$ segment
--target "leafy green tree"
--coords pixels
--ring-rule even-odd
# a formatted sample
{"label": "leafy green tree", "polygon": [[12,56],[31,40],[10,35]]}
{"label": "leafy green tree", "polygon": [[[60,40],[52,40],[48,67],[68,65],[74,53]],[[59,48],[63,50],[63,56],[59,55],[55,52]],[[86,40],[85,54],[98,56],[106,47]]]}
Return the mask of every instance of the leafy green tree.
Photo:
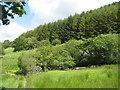
{"label": "leafy green tree", "polygon": [[56,47],[55,45],[52,49],[52,53],[53,55],[51,59],[52,63],[51,61],[51,66],[53,69],[57,69],[61,68],[62,69],[74,67],[75,63],[74,59],[68,51],[67,50],[66,51],[64,47],[56,45]]}
{"label": "leafy green tree", "polygon": [[15,48],[14,51],[26,50],[25,47],[25,46],[27,43],[24,36],[20,36],[14,40],[13,43],[13,47]]}
{"label": "leafy green tree", "polygon": [[34,37],[27,37],[29,38],[25,38],[26,46],[25,44],[25,49],[28,50],[37,48],[38,42],[36,38]]}
{"label": "leafy green tree", "polygon": [[[82,41],[74,40],[76,39],[72,39],[70,40],[67,42],[66,42],[64,46],[67,51],[69,52],[72,57],[73,58],[74,58],[76,65],[77,66],[79,66],[80,59],[82,54],[82,47],[83,49],[82,45]],[[81,44],[81,48],[80,46]]]}
{"label": "leafy green tree", "polygon": [[37,59],[37,65],[42,67],[43,71],[46,71],[46,68],[50,67],[49,66],[49,62],[51,62],[52,55],[52,51],[50,46],[42,46],[41,48],[40,46],[36,52],[35,56]]}
{"label": "leafy green tree", "polygon": [[26,75],[27,73],[34,70],[36,66],[36,59],[32,56],[34,56],[34,52],[33,51],[31,52],[26,52],[22,53],[18,60],[18,66],[22,74]]}
{"label": "leafy green tree", "polygon": [[[69,52],[64,49],[63,47],[57,45],[55,46],[51,46],[53,47],[49,46],[39,47],[36,53],[37,63],[38,65],[48,69],[58,69],[60,67],[65,68],[69,67],[73,67],[75,65],[74,60],[75,59],[71,57]],[[46,71],[45,69],[44,71]]]}
{"label": "leafy green tree", "polygon": [[17,40],[13,41],[12,45],[13,44],[12,46],[15,48],[14,51],[27,50],[33,49],[38,47],[37,46],[39,45],[38,39],[37,41],[36,37],[31,37],[25,38],[25,36],[21,36],[19,37],[15,39]]}
{"label": "leafy green tree", "polygon": [[1,20],[3,25],[8,25],[10,22],[10,18],[14,19],[15,14],[16,15],[19,15],[21,18],[23,14],[26,14],[26,11],[24,10],[25,2],[21,2],[15,1],[17,2],[0,2],[0,9],[2,9],[2,11],[0,13],[0,20]]}
{"label": "leafy green tree", "polygon": [[95,39],[90,39],[88,40],[84,43],[84,47],[87,47],[85,48],[84,49],[85,53],[86,51],[88,61],[89,63],[89,65],[96,65],[111,64],[117,64],[118,60],[118,34],[109,34],[105,35],[98,35],[100,36],[93,38]]}

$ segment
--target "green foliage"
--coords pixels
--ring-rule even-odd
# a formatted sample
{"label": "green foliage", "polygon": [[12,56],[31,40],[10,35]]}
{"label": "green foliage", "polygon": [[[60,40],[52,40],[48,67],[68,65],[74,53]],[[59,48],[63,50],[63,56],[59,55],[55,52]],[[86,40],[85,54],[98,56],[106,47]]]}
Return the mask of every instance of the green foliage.
{"label": "green foliage", "polygon": [[52,45],[57,45],[61,44],[61,41],[58,39],[56,39],[52,41]]}
{"label": "green foliage", "polygon": [[10,45],[10,41],[8,40],[4,40],[3,45],[3,46],[5,49],[9,47]]}
{"label": "green foliage", "polygon": [[1,3],[0,1],[0,9],[2,6],[2,15],[1,13],[0,17],[3,17],[1,18],[0,19],[1,20],[3,25],[7,25],[11,22],[10,21],[9,19],[11,19],[9,18],[14,19],[14,15],[19,15],[20,17],[24,14],[26,14],[26,10],[25,12],[24,7],[26,3],[24,2],[19,2],[15,1],[17,2],[3,2]]}
{"label": "green foliage", "polygon": [[[83,43],[80,39],[79,41],[74,39],[71,39],[73,40],[68,40],[70,41],[66,42],[64,46],[65,48],[75,60],[76,66],[80,65],[79,64],[80,59],[82,55],[82,43]],[[81,45],[81,46],[80,47],[80,45]]]}
{"label": "green foliage", "polygon": [[86,40],[84,43],[84,52],[87,54],[85,54],[88,61],[88,64],[91,65],[95,65],[110,64],[116,64],[118,61],[118,53],[119,55],[118,50],[118,34],[109,34],[105,35],[99,35],[98,37],[91,39]]}
{"label": "green foliage", "polygon": [[8,74],[6,75],[2,75],[2,88],[3,90],[7,88],[17,88],[17,85],[18,81],[16,77],[15,75],[15,77]]}
{"label": "green foliage", "polygon": [[25,52],[23,53],[22,54],[18,59],[18,66],[20,69],[23,75],[24,74],[25,75],[30,71],[34,70],[34,69],[36,65],[35,59],[36,60],[33,56],[34,54],[34,52]]}
{"label": "green foliage", "polygon": [[49,63],[50,61],[51,63],[52,51],[50,46],[42,46],[44,47],[39,47],[35,54],[35,56],[37,59],[37,65],[42,66],[43,66],[43,67],[44,72],[47,66],[48,69]]}
{"label": "green foliage", "polygon": [[[19,73],[18,60],[19,56],[20,57],[22,53],[27,52],[25,53],[29,52],[33,52],[36,50],[29,50],[17,52],[13,52],[14,48],[8,48],[4,50],[5,56],[4,54],[2,59],[1,58],[0,60],[2,60],[2,69],[2,73],[6,73],[7,72],[13,74],[17,73],[18,71]],[[21,73],[21,72],[20,71],[20,73]]]}
{"label": "green foliage", "polygon": [[29,38],[25,38],[25,42],[26,42],[25,46],[25,50],[28,50],[33,49],[37,47],[38,43],[37,39],[34,37],[27,37]]}
{"label": "green foliage", "polygon": [[41,40],[43,41],[38,42],[38,47],[46,46],[50,46],[51,45],[49,40],[47,39],[45,40]]}
{"label": "green foliage", "polygon": [[[49,43],[58,42],[54,40],[58,39],[58,40],[62,41],[60,42],[63,43],[67,42],[67,41],[72,39],[81,40],[82,38],[86,38],[87,39],[91,37],[95,37],[101,34],[107,34],[111,33],[112,34],[116,34],[120,32],[119,27],[119,23],[116,22],[120,22],[117,16],[119,16],[118,3],[120,2],[116,2],[114,3],[113,3],[97,9],[88,11],[87,12],[83,12],[80,14],[76,14],[67,18],[63,20],[59,20],[55,22],[50,23],[38,26],[38,27],[33,30],[27,32],[22,34],[20,37],[22,36],[25,38],[22,40],[17,40],[19,39],[14,40],[14,44],[17,46],[14,48],[19,48],[14,50],[17,51],[22,50],[26,50],[26,48],[23,44],[27,43],[23,40],[26,38],[29,38],[34,37],[38,40],[35,40],[36,42],[48,39],[51,42]],[[17,44],[21,42],[22,41],[24,42],[20,44]],[[19,46],[21,47],[16,47]],[[30,47],[29,49],[31,49]]]}
{"label": "green foliage", "polygon": [[16,39],[13,43],[13,47],[15,48],[14,51],[27,50],[33,49],[37,47],[39,43],[38,42],[36,38],[37,37],[30,37],[26,38],[25,36],[21,36],[17,38]]}
{"label": "green foliage", "polygon": [[11,54],[14,50],[15,49],[10,47],[4,50],[5,55],[6,54]]}
{"label": "green foliage", "polygon": [[25,37],[24,36],[20,36],[14,40],[13,43],[13,47],[15,48],[14,51],[16,51],[25,50],[26,40],[25,42]]}
{"label": "green foliage", "polygon": [[56,45],[57,46],[52,46],[42,47],[38,48],[37,52],[36,53],[36,57],[38,60],[37,61],[39,66],[43,66],[49,69],[58,69],[60,67],[65,68],[74,66],[75,62],[74,64],[74,59],[70,56],[69,52],[64,49],[63,47]]}
{"label": "green foliage", "polygon": [[53,57],[52,62],[52,67],[55,68],[62,67],[63,69],[69,67],[73,67],[75,65],[74,58],[72,58],[70,54],[67,50],[66,51],[64,47],[60,46],[54,46],[52,49],[52,55],[53,53],[52,59]]}

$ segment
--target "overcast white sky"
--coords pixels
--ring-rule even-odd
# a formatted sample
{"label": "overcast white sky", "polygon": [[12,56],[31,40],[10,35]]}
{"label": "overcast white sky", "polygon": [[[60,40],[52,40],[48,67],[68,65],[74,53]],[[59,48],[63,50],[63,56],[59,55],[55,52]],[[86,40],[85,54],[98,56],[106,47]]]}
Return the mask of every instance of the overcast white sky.
{"label": "overcast white sky", "polygon": [[51,22],[55,21],[59,19],[63,19],[69,16],[70,15],[74,15],[76,13],[82,13],[80,12],[85,11],[101,7],[102,6],[112,3],[120,0],[29,0],[28,4],[26,6],[26,10],[28,13],[28,15],[23,17],[23,18],[16,17],[9,25],[5,26],[1,26],[0,29],[0,42],[2,42],[7,39],[11,41],[18,37],[19,35],[26,31],[34,29],[36,26],[50,22]]}

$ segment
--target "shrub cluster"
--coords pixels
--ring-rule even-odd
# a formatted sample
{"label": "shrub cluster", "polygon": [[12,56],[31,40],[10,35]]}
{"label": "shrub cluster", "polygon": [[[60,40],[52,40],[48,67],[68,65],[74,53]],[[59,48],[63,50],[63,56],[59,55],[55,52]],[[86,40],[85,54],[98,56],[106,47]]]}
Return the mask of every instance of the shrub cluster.
{"label": "shrub cluster", "polygon": [[35,62],[36,59],[34,57],[34,53],[32,52],[25,52],[23,53],[22,53],[20,57],[18,59],[18,67],[20,68],[20,72],[25,75],[29,72],[35,70],[36,64],[36,60]]}
{"label": "shrub cluster", "polygon": [[[42,67],[42,68],[45,72],[48,69],[61,69],[70,68],[76,66],[88,66],[95,65],[112,64],[117,64],[118,60],[118,34],[110,34],[102,35],[102,34],[97,37],[93,38],[85,39],[81,40],[77,40],[73,39],[65,43],[60,45],[56,44],[53,44],[56,46],[51,45],[48,41],[44,41],[40,42],[40,45],[37,49],[35,53],[36,54],[30,53],[24,53],[19,59],[19,67],[23,70],[23,74],[25,69],[25,72],[27,72],[31,70],[32,67],[33,69],[36,65]],[[59,40],[54,40],[57,41]],[[37,62],[34,62],[35,61]]]}
{"label": "shrub cluster", "polygon": [[82,47],[84,47],[84,51],[86,54],[87,63],[86,64],[88,63],[90,65],[96,65],[111,64],[117,64],[118,60],[118,53],[119,55],[118,50],[118,34],[107,34],[105,35],[99,35],[99,36],[92,39],[88,39],[84,42],[84,46]]}
{"label": "shrub cluster", "polygon": [[40,66],[42,66],[49,69],[59,69],[60,67],[63,68],[71,67],[75,65],[74,61],[74,57],[73,59],[70,54],[67,50],[66,51],[64,47],[56,45],[57,46],[50,46],[37,48],[39,49],[36,51],[36,58],[39,63],[37,64]]}

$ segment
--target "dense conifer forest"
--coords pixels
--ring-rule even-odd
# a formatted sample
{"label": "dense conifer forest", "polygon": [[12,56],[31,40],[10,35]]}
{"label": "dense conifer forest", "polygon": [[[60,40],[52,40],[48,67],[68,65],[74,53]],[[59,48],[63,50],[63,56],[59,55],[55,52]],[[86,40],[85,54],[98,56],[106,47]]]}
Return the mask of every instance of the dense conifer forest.
{"label": "dense conifer forest", "polygon": [[[94,10],[86,11],[88,12],[83,12],[80,14],[76,14],[72,16],[68,16],[70,17],[63,19],[65,20],[60,20],[50,23],[42,25],[41,25],[37,27],[33,30],[29,31],[25,33],[24,33],[14,40],[13,42],[15,50],[15,51],[26,50],[32,49],[38,47],[39,45],[39,41],[46,40],[46,39],[50,41],[51,44],[53,40],[57,39],[61,41],[61,43],[65,43],[67,41],[71,39],[83,40],[83,38],[87,38],[85,39],[92,37],[92,38],[97,36],[101,34],[116,34],[120,33],[119,22],[120,22],[119,15],[120,10],[119,9],[119,2],[114,2],[114,3],[107,5],[104,6]],[[27,44],[27,45],[25,44],[26,42]]]}

